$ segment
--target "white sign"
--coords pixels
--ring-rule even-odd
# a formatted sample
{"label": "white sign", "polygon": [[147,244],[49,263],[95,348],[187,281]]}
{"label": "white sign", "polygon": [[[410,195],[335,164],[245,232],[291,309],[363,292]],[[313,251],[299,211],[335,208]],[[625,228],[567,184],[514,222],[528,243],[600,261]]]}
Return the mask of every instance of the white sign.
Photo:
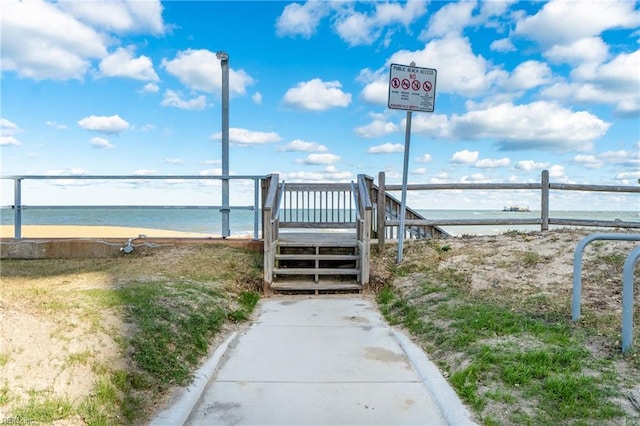
{"label": "white sign", "polygon": [[391,64],[390,69],[388,107],[392,109],[398,109],[414,111],[433,112],[435,103],[436,79],[437,72],[435,69],[423,68],[407,65]]}

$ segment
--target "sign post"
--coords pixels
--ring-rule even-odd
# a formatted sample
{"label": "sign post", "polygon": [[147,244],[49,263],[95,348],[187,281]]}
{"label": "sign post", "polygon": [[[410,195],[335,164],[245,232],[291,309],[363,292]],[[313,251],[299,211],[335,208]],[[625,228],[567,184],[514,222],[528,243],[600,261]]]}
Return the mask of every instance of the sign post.
{"label": "sign post", "polygon": [[397,263],[402,262],[403,244],[405,232],[406,198],[410,143],[412,111],[433,112],[435,104],[435,95],[437,71],[433,69],[416,67],[414,62],[408,65],[391,64],[390,71],[388,105],[389,109],[396,109],[407,110],[405,134],[404,155],[402,189],[400,219],[398,234],[398,242]]}

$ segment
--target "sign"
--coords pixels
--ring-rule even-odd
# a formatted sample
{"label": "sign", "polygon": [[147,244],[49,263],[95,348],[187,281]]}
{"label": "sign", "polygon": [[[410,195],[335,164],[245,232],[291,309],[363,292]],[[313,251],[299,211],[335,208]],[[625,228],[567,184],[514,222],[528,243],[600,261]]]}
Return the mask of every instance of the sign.
{"label": "sign", "polygon": [[423,68],[407,65],[391,64],[390,69],[388,107],[392,109],[397,109],[413,111],[433,112],[435,103],[436,79],[437,72],[435,69]]}

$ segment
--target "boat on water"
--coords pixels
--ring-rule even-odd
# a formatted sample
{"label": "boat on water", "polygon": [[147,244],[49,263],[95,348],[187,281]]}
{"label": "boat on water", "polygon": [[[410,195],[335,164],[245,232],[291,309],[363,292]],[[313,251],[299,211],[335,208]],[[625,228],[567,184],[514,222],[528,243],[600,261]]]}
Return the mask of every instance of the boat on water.
{"label": "boat on water", "polygon": [[526,207],[517,205],[513,205],[511,206],[504,206],[502,211],[513,212],[529,212],[531,211],[528,206]]}

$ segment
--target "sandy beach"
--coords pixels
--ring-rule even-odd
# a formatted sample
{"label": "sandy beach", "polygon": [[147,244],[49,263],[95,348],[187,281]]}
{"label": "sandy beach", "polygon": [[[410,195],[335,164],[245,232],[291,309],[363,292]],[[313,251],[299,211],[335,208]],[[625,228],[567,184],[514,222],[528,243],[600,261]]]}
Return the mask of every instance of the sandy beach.
{"label": "sandy beach", "polygon": [[[170,230],[154,229],[139,227],[97,226],[53,225],[23,225],[21,229],[21,234],[22,238],[136,238],[142,235],[147,238],[220,238],[220,235]],[[0,238],[14,238],[14,227],[11,225],[0,225]]]}

